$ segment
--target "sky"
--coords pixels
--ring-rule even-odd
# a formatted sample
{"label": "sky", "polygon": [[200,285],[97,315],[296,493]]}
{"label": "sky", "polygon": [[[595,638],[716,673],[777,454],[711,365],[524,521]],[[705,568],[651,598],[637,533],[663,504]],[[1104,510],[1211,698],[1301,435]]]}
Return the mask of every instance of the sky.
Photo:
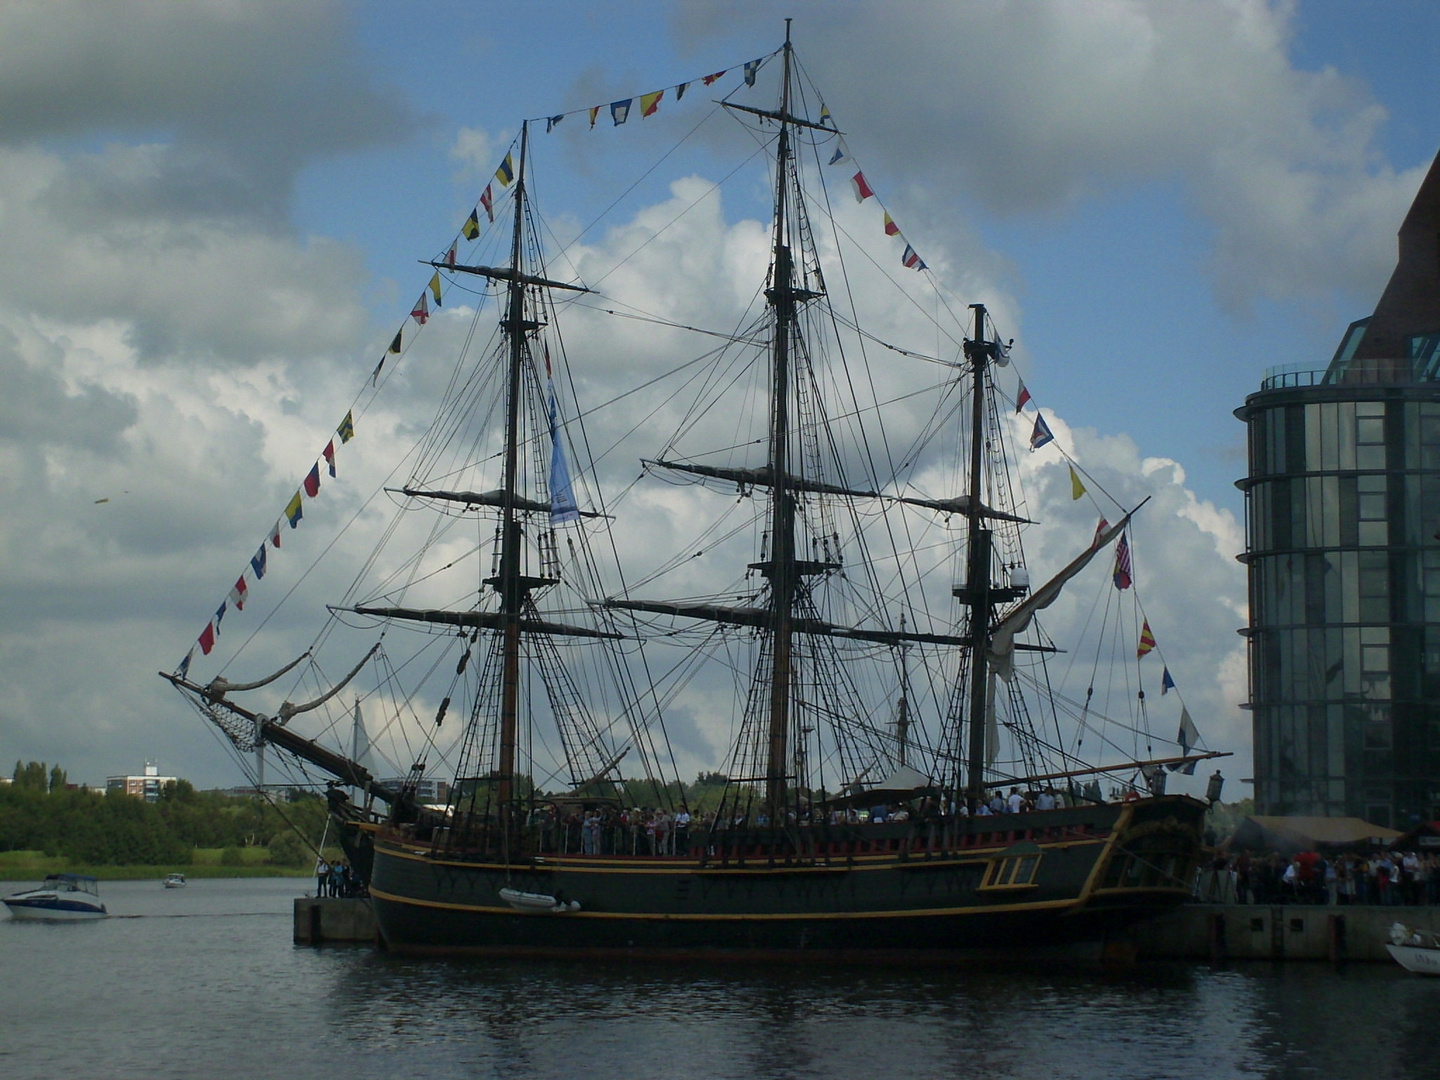
{"label": "sky", "polygon": [[[870,181],[949,295],[989,305],[1062,449],[1128,503],[1153,498],[1136,527],[1137,574],[1147,587],[1146,615],[1208,746],[1236,752],[1226,776],[1250,775],[1244,660],[1243,499],[1244,427],[1231,415],[1274,365],[1325,366],[1346,324],[1371,311],[1394,263],[1396,230],[1440,142],[1430,47],[1440,38],[1440,9],[1430,2],[1265,2],[685,3],[309,2],[6,0],[0,13],[0,293],[0,556],[0,762],[43,760],[92,785],[150,761],[205,788],[239,783],[233,758],[157,676],[183,656],[366,377],[428,277],[417,264],[446,248],[523,118],[552,115],[665,86],[772,52],[790,14],[798,52]],[[573,208],[558,226],[576,233],[599,207],[600,177],[644,151],[632,127],[588,148],[573,121],[555,145],[570,174],[542,193]],[[764,199],[757,188],[688,223],[685,243],[712,244],[739,263],[755,248]],[[718,179],[720,144],[693,146],[680,172],[660,164],[633,195],[635,227],[667,207],[689,175]],[[721,264],[664,281],[667,309],[703,318],[732,277]],[[345,472],[377,474],[409,420],[376,432],[344,448]],[[1069,489],[1065,464],[1053,449],[1028,461],[1036,497]],[[587,234],[575,262],[600,266],[619,238]],[[249,611],[243,632],[272,631],[278,657],[290,624]],[[615,339],[611,348],[654,364],[658,341]],[[1091,529],[1094,515],[1077,504],[1054,519],[1071,533]],[[597,394],[625,376],[618,360],[591,375]],[[434,379],[416,370],[399,388],[417,402]],[[341,481],[335,511],[361,505]],[[1059,541],[1042,542],[1041,558],[1063,561]]]}

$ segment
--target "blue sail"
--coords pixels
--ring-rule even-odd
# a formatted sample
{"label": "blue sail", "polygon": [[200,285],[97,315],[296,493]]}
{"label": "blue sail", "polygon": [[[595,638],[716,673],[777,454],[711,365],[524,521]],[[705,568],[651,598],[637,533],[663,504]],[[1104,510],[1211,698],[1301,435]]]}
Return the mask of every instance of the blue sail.
{"label": "blue sail", "polygon": [[574,499],[570,474],[557,419],[556,397],[552,381],[549,386],[549,420],[552,448],[549,480],[548,484],[551,504],[551,524],[559,524],[578,520],[580,513]]}

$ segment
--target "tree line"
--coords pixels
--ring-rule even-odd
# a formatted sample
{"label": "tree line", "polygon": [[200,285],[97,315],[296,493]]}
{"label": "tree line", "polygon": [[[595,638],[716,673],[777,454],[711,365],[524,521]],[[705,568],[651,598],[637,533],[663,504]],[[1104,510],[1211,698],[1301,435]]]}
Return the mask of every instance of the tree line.
{"label": "tree line", "polygon": [[267,848],[272,865],[302,866],[315,857],[309,844],[318,843],[324,830],[326,811],[324,799],[315,793],[293,790],[278,803],[258,796],[236,796],[198,791],[184,779],[165,784],[154,802],[117,792],[101,794],[86,787],[69,788],[64,770],[37,762],[17,763],[10,785],[0,785],[0,851],[37,851],[81,865],[189,865],[195,848],[237,849],[259,845]]}
{"label": "tree line", "polygon": [[[151,865],[190,865],[195,849],[223,849],[228,857],[247,847],[265,847],[270,865],[302,867],[310,863],[325,831],[327,808],[321,795],[294,788],[276,799],[198,791],[184,778],[164,784],[156,802],[118,792],[103,793],[69,785],[66,771],[58,765],[16,761],[10,785],[0,785],[0,852],[36,851],[82,866]],[[701,773],[692,784],[632,780],[611,794],[628,806],[687,806],[693,814],[717,807],[728,780],[721,773]]]}

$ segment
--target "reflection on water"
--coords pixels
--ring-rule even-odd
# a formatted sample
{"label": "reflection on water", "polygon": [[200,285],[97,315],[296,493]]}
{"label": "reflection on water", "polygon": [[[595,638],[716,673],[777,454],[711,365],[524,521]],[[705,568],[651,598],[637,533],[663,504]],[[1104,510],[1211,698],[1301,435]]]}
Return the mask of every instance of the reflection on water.
{"label": "reflection on water", "polygon": [[985,1080],[1196,1077],[1432,1077],[1440,1040],[1432,1019],[1440,1002],[1440,979],[1426,980],[1387,966],[1258,965],[1219,971],[1200,966],[1165,966],[1117,974],[1086,969],[715,965],[417,961],[350,947],[313,949],[290,945],[290,901],[304,885],[293,881],[195,882],[188,890],[162,890],[157,882],[110,885],[102,890],[112,911],[129,917],[61,927],[0,922],[0,1073],[12,1078],[51,1074],[60,1059],[71,1072],[114,1077],[486,1077],[525,1078],[624,1077],[628,1079],[984,1076]]}

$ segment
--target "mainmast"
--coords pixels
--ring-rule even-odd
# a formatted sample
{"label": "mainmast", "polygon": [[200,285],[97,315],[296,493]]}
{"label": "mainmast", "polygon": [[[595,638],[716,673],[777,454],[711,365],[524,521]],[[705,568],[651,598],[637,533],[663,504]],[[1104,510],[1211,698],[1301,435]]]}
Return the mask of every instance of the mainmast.
{"label": "mainmast", "polygon": [[789,18],[782,56],[781,102],[776,114],[750,110],[778,121],[772,281],[765,294],[774,314],[768,472],[771,486],[769,559],[752,565],[770,580],[771,671],[769,684],[765,808],[772,823],[782,821],[789,777],[791,700],[794,678],[794,639],[797,632],[795,609],[802,577],[838,569],[838,562],[797,559],[795,529],[797,490],[845,490],[812,483],[789,472],[791,351],[800,305],[823,295],[796,285],[793,251],[787,240],[789,202],[793,198],[791,128],[818,126],[791,114],[792,49]]}
{"label": "mainmast", "polygon": [[[817,264],[812,269],[802,193],[796,179],[795,148],[797,133],[807,128],[831,137],[836,129],[793,114],[795,66],[787,19],[779,108],[771,111],[726,101],[726,108],[756,116],[777,126],[772,262],[765,296],[772,313],[773,336],[768,346],[770,403],[765,443],[768,460],[762,468],[713,465],[662,459],[646,463],[701,477],[769,490],[771,500],[764,517],[766,534],[761,560],[749,565],[766,579],[766,588],[753,604],[726,602],[667,602],[610,597],[607,606],[755,628],[764,632],[764,651],[752,688],[747,723],[754,721],[754,771],[745,781],[764,779],[763,808],[771,823],[783,822],[792,779],[800,770],[794,762],[799,669],[804,659],[796,646],[804,639],[832,638],[894,645],[904,642],[962,645],[970,639],[955,636],[843,626],[821,618],[808,602],[806,579],[840,570],[839,554],[824,541],[807,554],[797,533],[801,517],[798,500],[807,495],[831,495],[846,499],[875,499],[880,493],[827,482],[807,466],[807,455],[796,429],[806,387],[798,385],[794,363],[803,353],[800,318],[804,305],[825,295]],[[800,250],[791,248],[792,233]]]}
{"label": "mainmast", "polygon": [[775,313],[772,366],[770,466],[773,477],[769,564],[760,566],[770,579],[772,618],[772,665],[769,698],[769,728],[765,802],[770,821],[777,822],[783,819],[787,771],[790,687],[792,679],[793,609],[797,581],[794,552],[794,501],[787,484],[789,428],[788,404],[789,382],[789,342],[798,302],[792,279],[792,256],[786,240],[786,207],[789,183],[790,129],[788,121],[792,56],[788,21],[784,48],[779,133],[776,156],[773,279],[766,295]]}

